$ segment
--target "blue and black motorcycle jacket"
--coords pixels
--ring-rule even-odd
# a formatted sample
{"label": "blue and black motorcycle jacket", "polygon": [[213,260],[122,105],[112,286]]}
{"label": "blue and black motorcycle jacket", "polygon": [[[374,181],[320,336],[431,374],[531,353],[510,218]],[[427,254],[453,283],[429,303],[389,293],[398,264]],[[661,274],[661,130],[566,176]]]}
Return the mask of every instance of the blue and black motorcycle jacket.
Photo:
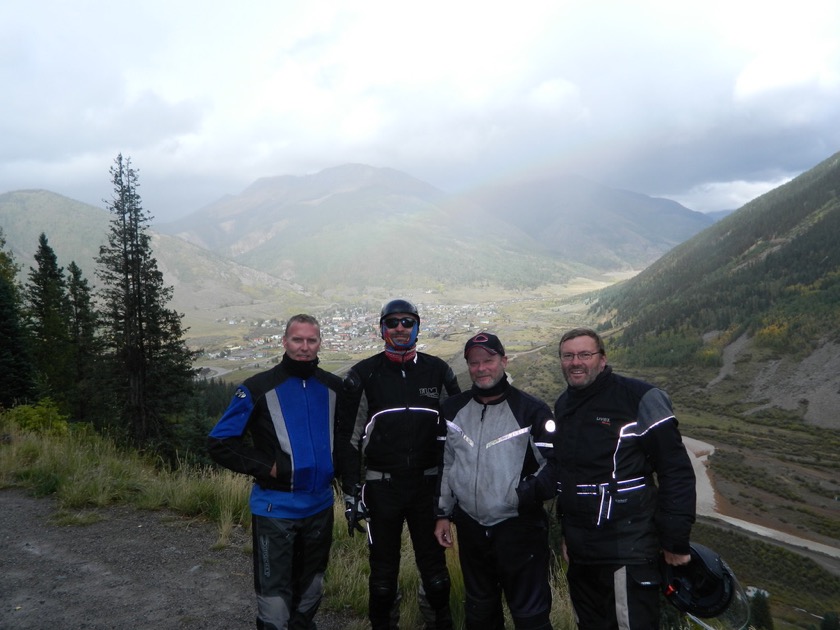
{"label": "blue and black motorcycle jacket", "polygon": [[[333,453],[336,406],[343,387],[342,379],[317,367],[306,372],[306,379],[291,373],[297,363],[284,355],[283,362],[271,369],[248,378],[238,387],[227,409],[208,437],[208,451],[213,460],[225,467],[255,478],[250,503],[252,514],[281,518],[301,518],[315,514],[332,505],[334,498],[332,484],[334,473]],[[276,478],[269,473],[276,464]]]}

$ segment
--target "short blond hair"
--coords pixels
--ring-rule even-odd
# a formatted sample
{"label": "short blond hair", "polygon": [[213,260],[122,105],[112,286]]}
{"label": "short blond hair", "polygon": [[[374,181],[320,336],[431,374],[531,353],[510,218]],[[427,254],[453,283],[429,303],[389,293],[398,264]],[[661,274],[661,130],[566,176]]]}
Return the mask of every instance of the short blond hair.
{"label": "short blond hair", "polygon": [[320,325],[318,321],[314,316],[306,314],[298,314],[291,317],[288,321],[285,327],[284,336],[287,336],[290,328],[293,323],[300,323],[309,324],[313,325],[317,327],[320,335]]}

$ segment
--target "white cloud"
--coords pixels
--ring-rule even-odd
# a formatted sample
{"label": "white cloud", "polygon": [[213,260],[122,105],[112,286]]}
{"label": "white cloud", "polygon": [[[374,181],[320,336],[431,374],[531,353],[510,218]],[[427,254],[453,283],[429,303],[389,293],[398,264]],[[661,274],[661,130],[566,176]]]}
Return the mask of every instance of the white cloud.
{"label": "white cloud", "polygon": [[703,213],[725,210],[736,210],[751,201],[793,179],[796,174],[767,181],[742,181],[712,182],[694,186],[683,194],[669,196],[674,200],[690,209]]}
{"label": "white cloud", "polygon": [[264,176],[305,173],[350,161],[399,168],[450,191],[509,175],[547,168],[575,170],[608,184],[642,192],[713,198],[720,192],[705,181],[740,189],[738,182],[776,181],[779,173],[798,173],[840,149],[840,11],[834,0],[765,3],[752,0],[639,0],[541,0],[514,6],[497,0],[434,0],[417,6],[383,0],[360,3],[320,0],[302,3],[255,0],[239,7],[219,0],[129,3],[124,0],[36,1],[0,4],[0,131],[0,191],[39,186],[97,204],[115,154],[130,155],[141,172],[144,199],[159,217],[185,213]]}

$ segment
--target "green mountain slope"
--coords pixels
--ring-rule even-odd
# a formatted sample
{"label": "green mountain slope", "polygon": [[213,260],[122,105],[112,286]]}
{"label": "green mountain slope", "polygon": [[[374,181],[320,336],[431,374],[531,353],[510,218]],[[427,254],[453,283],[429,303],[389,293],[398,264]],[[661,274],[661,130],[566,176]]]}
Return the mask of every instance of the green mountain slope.
{"label": "green mountain slope", "polygon": [[35,263],[34,254],[37,248],[39,235],[45,233],[59,261],[59,265],[66,269],[69,263],[75,261],[89,279],[93,283],[94,262],[108,230],[109,216],[106,211],[45,190],[22,190],[0,194],[0,223],[10,248],[25,276]]}
{"label": "green mountain slope", "polygon": [[677,365],[694,357],[717,360],[719,354],[703,344],[703,335],[721,331],[729,342],[745,332],[763,345],[788,353],[807,353],[827,340],[836,340],[840,334],[840,221],[840,154],[836,154],[797,178],[755,200],[675,248],[631,280],[602,292],[593,312],[607,320],[607,327],[622,329],[615,341],[617,347],[631,348],[639,362]]}
{"label": "green mountain slope", "polygon": [[643,269],[676,245],[685,241],[712,224],[714,219],[706,215],[692,211],[671,200],[654,198],[629,191],[609,188],[581,178],[566,176],[531,178],[486,187],[465,197],[471,203],[484,211],[484,215],[505,221],[515,226],[539,245],[568,259],[600,270]]}
{"label": "green mountain slope", "polygon": [[[152,248],[166,284],[174,287],[173,308],[186,314],[190,325],[201,327],[225,317],[288,317],[306,304],[312,304],[313,298],[298,285],[260,271],[246,267],[212,252],[169,235],[152,232]],[[110,217],[107,211],[43,190],[7,192],[0,196],[0,225],[17,263],[22,266],[21,280],[25,281],[34,260],[39,234],[45,233],[60,265],[65,268],[74,260],[94,288],[98,285],[95,260],[107,236]]]}

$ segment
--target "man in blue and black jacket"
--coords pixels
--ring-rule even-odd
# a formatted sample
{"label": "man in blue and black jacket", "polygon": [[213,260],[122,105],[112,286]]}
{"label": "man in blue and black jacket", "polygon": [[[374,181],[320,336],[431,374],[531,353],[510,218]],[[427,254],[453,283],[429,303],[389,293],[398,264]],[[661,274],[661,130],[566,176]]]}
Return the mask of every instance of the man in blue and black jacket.
{"label": "man in blue and black jacket", "polygon": [[208,450],[214,460],[228,469],[254,477],[250,501],[252,517],[254,582],[257,599],[256,628],[270,630],[310,629],[323,594],[323,581],[332,540],[334,492],[331,484],[334,476],[333,452],[336,405],[343,386],[342,379],[319,368],[317,355],[321,344],[320,328],[316,318],[302,313],[289,319],[282,341],[285,352],[280,364],[245,380],[237,389],[228,408],[209,435]]}

